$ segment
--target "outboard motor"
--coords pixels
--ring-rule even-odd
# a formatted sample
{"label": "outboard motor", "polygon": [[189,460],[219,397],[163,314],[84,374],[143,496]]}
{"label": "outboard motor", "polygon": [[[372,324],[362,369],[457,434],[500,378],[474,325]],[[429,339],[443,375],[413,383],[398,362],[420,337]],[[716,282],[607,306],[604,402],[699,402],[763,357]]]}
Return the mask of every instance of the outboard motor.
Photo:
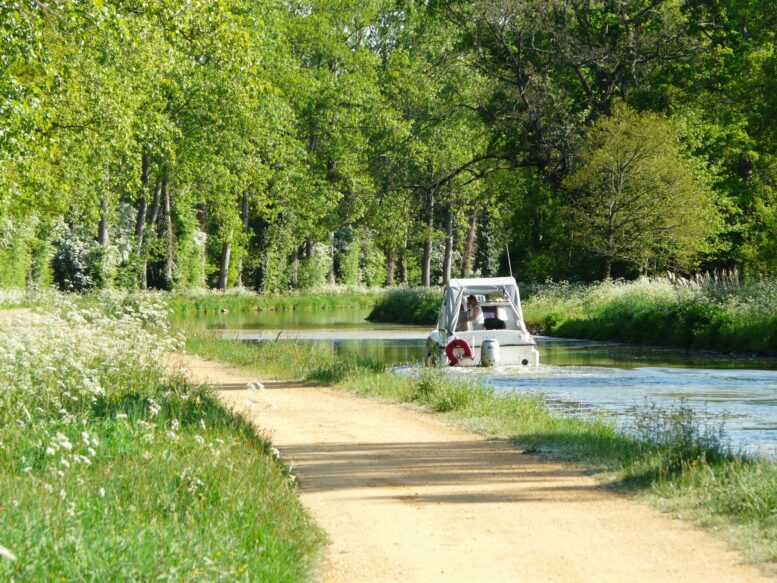
{"label": "outboard motor", "polygon": [[500,346],[498,341],[494,339],[485,339],[481,345],[481,357],[480,362],[481,366],[488,367],[498,364],[501,358],[500,351]]}

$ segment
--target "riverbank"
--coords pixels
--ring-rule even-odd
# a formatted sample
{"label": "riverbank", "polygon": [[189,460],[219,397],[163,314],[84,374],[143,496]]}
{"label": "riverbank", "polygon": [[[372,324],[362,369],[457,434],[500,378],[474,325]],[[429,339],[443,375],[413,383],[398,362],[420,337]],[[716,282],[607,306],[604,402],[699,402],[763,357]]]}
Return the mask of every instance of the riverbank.
{"label": "riverbank", "polygon": [[365,396],[412,404],[443,415],[447,420],[489,437],[507,439],[529,451],[582,464],[613,487],[625,490],[675,514],[680,514],[721,533],[756,561],[775,562],[777,558],[777,465],[773,460],[743,458],[729,452],[721,439],[718,427],[706,424],[689,409],[681,407],[668,411],[646,410],[636,422],[631,435],[621,433],[602,419],[579,420],[552,414],[540,398],[496,395],[490,389],[474,384],[454,383],[438,374],[403,376],[387,372],[382,363],[356,357],[337,357],[329,350],[301,344],[267,342],[256,344],[237,343],[200,335],[187,339],[188,350],[202,356],[234,364],[267,377],[305,379],[332,385],[335,389]]}
{"label": "riverbank", "polygon": [[182,361],[193,377],[212,386],[223,400],[268,432],[300,477],[300,498],[329,536],[320,576],[322,583],[350,581],[512,581],[518,573],[523,581],[585,581],[604,583],[632,580],[671,583],[678,581],[771,581],[725,544],[690,525],[654,511],[606,488],[580,469],[521,451],[506,441],[489,439],[452,426],[412,405],[394,404],[360,397],[317,384],[266,380],[256,388],[257,374],[217,361],[187,355]]}
{"label": "riverbank", "polygon": [[310,579],[323,542],[322,534],[299,503],[293,477],[252,425],[225,409],[212,392],[167,369],[163,355],[180,348],[180,339],[167,332],[165,304],[148,299],[98,308],[78,306],[70,298],[54,294],[46,312],[27,313],[18,309],[0,323],[0,494],[6,512],[0,512],[0,580],[114,580],[184,580],[188,581],[241,580],[298,581]]}
{"label": "riverbank", "polygon": [[174,315],[179,316],[233,312],[249,312],[303,310],[328,310],[352,308],[369,309],[373,307],[381,292],[378,288],[332,287],[309,291],[291,291],[280,294],[262,294],[238,289],[226,292],[221,292],[210,290],[197,290],[167,294],[168,303]]}
{"label": "riverbank", "polygon": [[[588,285],[568,283],[531,285],[522,289],[524,318],[529,329],[550,336],[683,348],[704,349],[744,354],[777,355],[777,283],[768,281],[756,282],[733,287],[708,283],[673,283],[665,279],[643,279],[631,282],[611,281]],[[368,319],[383,322],[404,322],[435,325],[443,295],[441,290],[429,289],[400,288],[383,292]]]}

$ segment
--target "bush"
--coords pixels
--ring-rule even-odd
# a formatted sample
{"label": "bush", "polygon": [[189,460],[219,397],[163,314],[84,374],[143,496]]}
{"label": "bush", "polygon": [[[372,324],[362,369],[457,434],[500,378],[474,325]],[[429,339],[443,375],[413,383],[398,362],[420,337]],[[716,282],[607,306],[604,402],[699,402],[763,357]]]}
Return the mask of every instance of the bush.
{"label": "bush", "polygon": [[384,292],[378,299],[375,306],[369,315],[367,319],[371,321],[434,325],[437,321],[443,298],[443,290],[439,288],[415,288],[397,287]]}

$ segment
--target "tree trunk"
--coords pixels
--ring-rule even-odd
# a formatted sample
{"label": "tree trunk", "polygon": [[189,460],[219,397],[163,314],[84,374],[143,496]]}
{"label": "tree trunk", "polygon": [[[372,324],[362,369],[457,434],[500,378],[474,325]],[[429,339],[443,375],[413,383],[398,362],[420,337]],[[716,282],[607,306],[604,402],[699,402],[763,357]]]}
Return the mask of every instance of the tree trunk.
{"label": "tree trunk", "polygon": [[100,200],[100,211],[101,211],[99,224],[98,229],[98,236],[97,241],[99,245],[104,246],[108,244],[107,214],[107,202],[104,196]]}
{"label": "tree trunk", "polygon": [[203,232],[207,232],[208,220],[208,210],[207,206],[204,202],[198,203],[197,213],[197,217],[200,229]]}
{"label": "tree trunk", "polygon": [[603,271],[603,274],[604,280],[610,280],[611,278],[612,262],[612,258],[607,257],[605,260]]}
{"label": "tree trunk", "polygon": [[431,284],[431,261],[433,238],[434,210],[434,190],[429,190],[427,194],[427,207],[426,226],[427,230],[424,243],[422,263],[422,285],[429,288]]}
{"label": "tree trunk", "polygon": [[395,249],[392,247],[385,251],[386,267],[386,285],[390,286],[394,285],[395,263]]}
{"label": "tree trunk", "polygon": [[164,231],[166,252],[165,271],[164,275],[167,286],[172,289],[173,285],[175,252],[174,237],[172,218],[172,200],[167,188],[167,179],[165,179],[162,186],[164,209]]}
{"label": "tree trunk", "polygon": [[135,231],[136,241],[136,253],[140,254],[143,244],[143,240],[145,232],[146,218],[147,214],[148,204],[145,198],[141,198],[138,204],[138,208]]}
{"label": "tree trunk", "polygon": [[331,258],[330,267],[327,278],[327,283],[331,285],[335,285],[335,267],[334,263],[335,259],[335,233],[333,232],[330,237],[330,252]]}
{"label": "tree trunk", "polygon": [[465,243],[464,255],[462,263],[461,278],[467,278],[471,276],[473,256],[474,256],[479,210],[474,209],[470,221]]}
{"label": "tree trunk", "polygon": [[408,234],[406,229],[405,231],[402,245],[400,248],[397,261],[398,278],[399,284],[406,284],[408,280],[407,276],[406,255],[407,248],[408,242]]}
{"label": "tree trunk", "polygon": [[156,224],[158,217],[159,210],[162,193],[163,185],[163,180],[160,178],[158,178],[156,184],[154,196],[152,200],[151,213],[149,220],[149,225],[153,228]]}
{"label": "tree trunk", "polygon": [[[242,231],[244,234],[248,234],[248,196],[247,191],[244,191],[242,197],[241,213]],[[238,262],[237,269],[237,277],[235,283],[237,287],[243,287],[243,258],[241,256]]]}
{"label": "tree trunk", "polygon": [[443,267],[443,284],[447,285],[451,279],[452,265],[452,258],[454,242],[454,212],[452,206],[449,205],[446,229],[446,236]]}
{"label": "tree trunk", "polygon": [[[163,186],[163,181],[161,177],[157,177],[154,195],[151,206],[151,213],[148,222],[148,227],[151,229],[150,236],[154,234],[158,217]],[[148,285],[148,250],[141,246],[138,251],[142,254],[142,260],[139,272],[141,289],[147,289]]]}
{"label": "tree trunk", "polygon": [[231,243],[227,242],[223,246],[219,272],[218,287],[221,291],[226,291],[228,282],[228,277],[231,248]]}
{"label": "tree trunk", "polygon": [[136,253],[140,254],[143,244],[148,206],[147,198],[147,193],[149,177],[149,160],[147,154],[142,154],[142,172],[141,176],[142,190],[138,203],[138,209],[135,232],[136,240]]}
{"label": "tree trunk", "polygon": [[291,282],[292,286],[296,288],[298,286],[299,278],[299,250],[295,249],[292,253],[290,260],[291,266]]}

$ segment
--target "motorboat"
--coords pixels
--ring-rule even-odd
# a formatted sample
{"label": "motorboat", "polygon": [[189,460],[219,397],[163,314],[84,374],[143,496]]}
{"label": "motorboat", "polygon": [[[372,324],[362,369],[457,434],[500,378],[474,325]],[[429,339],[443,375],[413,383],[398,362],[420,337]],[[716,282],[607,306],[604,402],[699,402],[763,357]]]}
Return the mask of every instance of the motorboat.
{"label": "motorboat", "polygon": [[[489,366],[500,365],[531,367],[539,367],[539,353],[536,348],[536,343],[526,327],[523,317],[518,286],[513,277],[452,279],[446,287],[436,329],[427,336],[425,365],[430,366]],[[483,313],[482,324],[468,321],[467,298],[474,296]]]}

